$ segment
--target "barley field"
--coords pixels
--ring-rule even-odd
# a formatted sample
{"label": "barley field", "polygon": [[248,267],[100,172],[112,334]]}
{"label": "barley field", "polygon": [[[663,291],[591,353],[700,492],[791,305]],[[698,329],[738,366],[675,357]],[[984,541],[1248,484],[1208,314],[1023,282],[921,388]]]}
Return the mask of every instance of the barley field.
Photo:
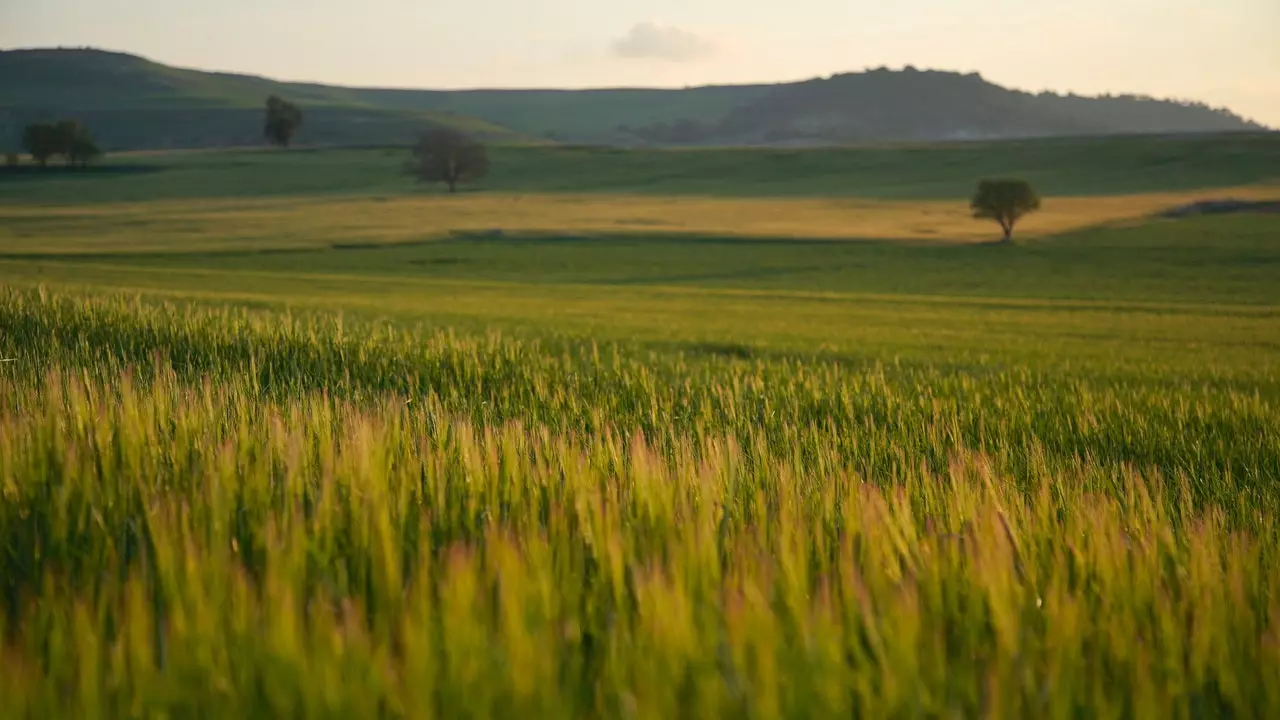
{"label": "barley field", "polygon": [[[0,201],[0,569],[0,717],[783,718],[1244,718],[1280,716],[1280,268],[1280,217],[1257,215],[1152,221],[1148,210],[1202,194],[1129,173],[1127,192],[1097,204],[1142,212],[1055,227],[1003,248],[944,229],[937,238],[825,237],[814,218],[777,211],[787,203],[897,209],[904,217],[960,207],[923,184],[915,201],[874,191],[834,197],[718,198],[680,194],[544,194],[530,200],[547,219],[536,234],[477,235],[459,216],[508,196],[374,198],[355,192],[255,200],[218,195],[208,179],[145,203],[98,179],[62,178],[20,186],[35,202]],[[645,203],[706,208],[719,201],[755,206],[763,222],[798,222],[794,234],[720,228],[563,226],[570,214]],[[303,186],[325,152],[252,161]],[[1253,175],[1203,160],[1206,186],[1266,188]],[[239,156],[170,157],[172,180],[205,161],[224,174]],[[1083,192],[1058,207],[1093,207]]]}

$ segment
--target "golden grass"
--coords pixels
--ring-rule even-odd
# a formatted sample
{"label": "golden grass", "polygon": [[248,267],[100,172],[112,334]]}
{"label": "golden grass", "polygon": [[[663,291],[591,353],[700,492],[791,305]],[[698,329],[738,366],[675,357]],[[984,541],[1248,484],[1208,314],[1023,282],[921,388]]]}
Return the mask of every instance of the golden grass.
{"label": "golden grass", "polygon": [[[986,242],[999,235],[993,223],[972,220],[964,201],[882,201],[858,199],[771,199],[638,196],[511,194],[488,193],[454,196],[435,195],[389,198],[277,198],[257,200],[163,201],[69,207],[0,207],[0,244],[6,253],[199,251],[321,247],[337,243],[393,243],[446,237],[449,233],[499,229],[508,232],[683,234],[840,239],[880,239],[956,243]],[[1274,187],[1252,186],[1224,190],[1095,197],[1046,198],[1043,210],[1025,219],[1018,232],[1025,237],[1053,235],[1086,227],[1139,220],[1163,209],[1209,197],[1269,198],[1277,195]]]}

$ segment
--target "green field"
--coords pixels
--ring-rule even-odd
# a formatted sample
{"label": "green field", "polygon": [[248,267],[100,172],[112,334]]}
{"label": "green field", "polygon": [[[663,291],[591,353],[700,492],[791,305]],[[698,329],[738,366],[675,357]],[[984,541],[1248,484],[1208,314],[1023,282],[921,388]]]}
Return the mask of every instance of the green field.
{"label": "green field", "polygon": [[[555,148],[498,148],[491,179],[457,198],[414,186],[394,173],[401,150],[120,156],[95,174],[25,173],[0,180],[0,481],[0,717],[1272,717],[1280,708],[1280,214],[1244,214],[1155,221],[1153,212],[1203,197],[1280,198],[1273,138],[1109,140],[827,151],[622,152]],[[1014,245],[986,243],[997,230],[965,217],[965,195],[983,174],[1026,175],[1045,193],[1045,208]]]}
{"label": "green field", "polygon": [[[1280,155],[1280,133],[1199,137],[1068,139],[882,147],[805,149],[710,149],[648,152],[595,146],[492,147],[493,173],[471,190],[488,193],[617,193],[711,197],[828,197],[897,200],[967,200],[978,177],[1008,175],[1026,178],[1047,196],[1091,196],[1197,190],[1275,182]],[[398,172],[409,153],[401,147],[372,150],[297,150],[282,154],[268,151],[119,154],[91,173],[0,173],[0,203],[92,203],[197,198],[258,198],[278,196],[399,196],[424,192]]]}

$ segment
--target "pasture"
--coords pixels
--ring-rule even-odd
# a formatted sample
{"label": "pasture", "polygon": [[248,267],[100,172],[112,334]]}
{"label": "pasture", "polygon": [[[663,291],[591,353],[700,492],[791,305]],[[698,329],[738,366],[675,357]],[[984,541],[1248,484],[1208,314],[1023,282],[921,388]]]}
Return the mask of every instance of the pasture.
{"label": "pasture", "polygon": [[[1244,138],[1072,140],[881,149],[662,152],[536,147],[495,149],[493,176],[454,198],[396,176],[401,151],[224,152],[119,157],[92,173],[0,178],[0,358],[0,481],[0,716],[501,717],[517,713],[553,717],[1269,717],[1280,705],[1280,215],[1248,214],[1156,221],[1158,211],[1207,197],[1278,198],[1276,139]],[[1012,245],[993,244],[997,227],[967,218],[966,196],[979,176],[1026,176],[1046,197]]]}

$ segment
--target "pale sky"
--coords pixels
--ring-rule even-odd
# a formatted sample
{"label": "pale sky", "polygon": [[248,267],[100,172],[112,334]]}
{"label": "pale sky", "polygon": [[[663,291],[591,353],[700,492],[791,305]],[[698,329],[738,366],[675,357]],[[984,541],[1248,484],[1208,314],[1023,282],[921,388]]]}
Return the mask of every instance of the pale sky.
{"label": "pale sky", "polygon": [[995,82],[1029,91],[1126,92],[1201,100],[1280,128],[1280,0],[788,0],[458,0],[49,0],[0,0],[0,47],[90,46],[135,53],[172,65],[350,85],[415,88],[665,86],[794,80],[884,65],[980,72]]}

